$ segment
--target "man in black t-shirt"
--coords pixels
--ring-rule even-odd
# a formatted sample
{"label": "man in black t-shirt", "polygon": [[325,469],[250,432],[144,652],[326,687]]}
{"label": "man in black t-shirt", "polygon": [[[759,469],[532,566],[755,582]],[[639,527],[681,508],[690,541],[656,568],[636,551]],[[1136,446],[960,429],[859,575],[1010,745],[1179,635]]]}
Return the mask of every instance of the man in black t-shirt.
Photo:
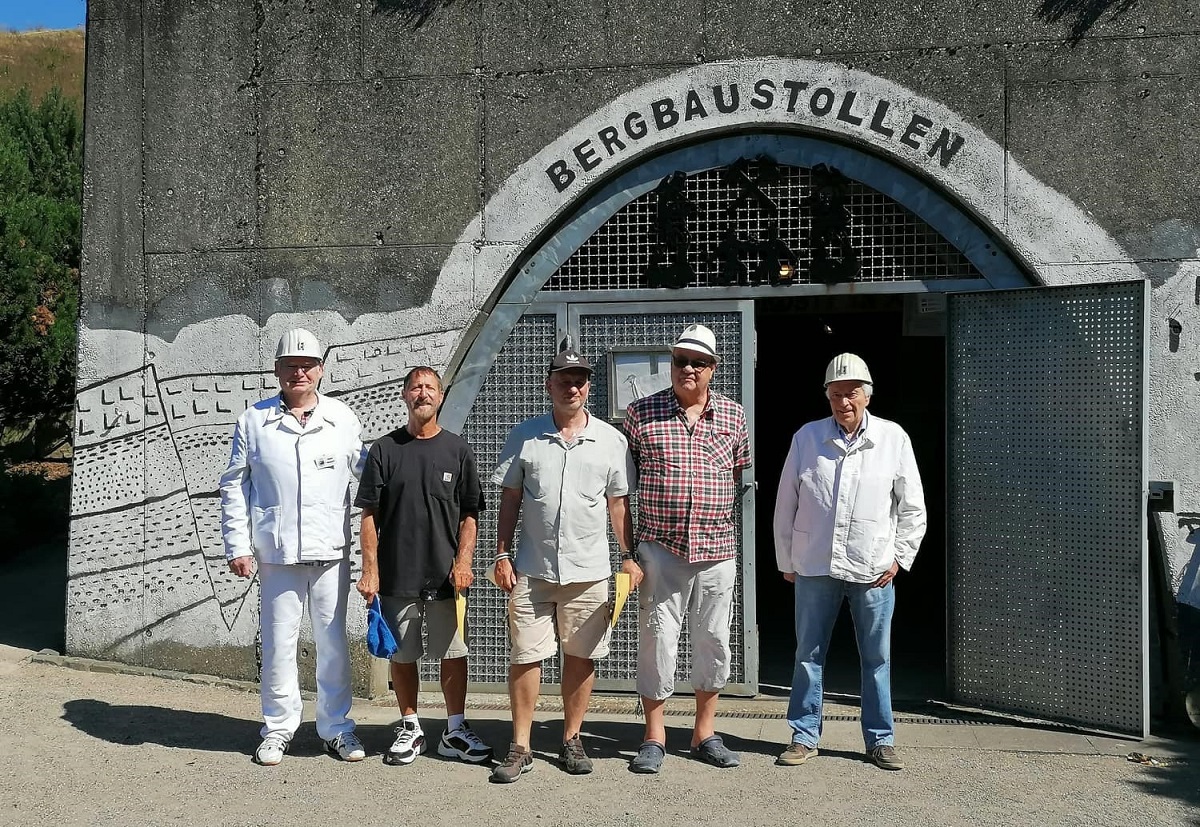
{"label": "man in black t-shirt", "polygon": [[394,742],[383,757],[386,764],[409,764],[425,750],[425,739],[416,710],[419,682],[417,663],[423,655],[422,623],[427,633],[429,654],[441,659],[441,684],[447,708],[447,727],[437,747],[440,754],[472,763],[490,762],[493,752],[464,721],[467,674],[465,630],[459,630],[454,596],[465,591],[473,581],[472,560],[477,534],[477,516],[484,502],[474,454],[463,438],[441,428],[436,417],[444,396],[440,377],[430,366],[413,367],[404,379],[403,398],[409,414],[408,425],[377,440],[370,450],[355,503],[362,508],[362,573],[357,589],[369,603],[378,593],[383,613],[399,645],[390,665],[392,682],[403,717]]}

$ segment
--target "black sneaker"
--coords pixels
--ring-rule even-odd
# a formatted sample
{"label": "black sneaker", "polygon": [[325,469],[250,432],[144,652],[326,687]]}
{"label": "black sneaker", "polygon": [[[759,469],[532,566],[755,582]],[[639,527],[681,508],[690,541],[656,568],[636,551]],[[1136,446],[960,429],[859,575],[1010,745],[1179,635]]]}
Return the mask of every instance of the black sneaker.
{"label": "black sneaker", "polygon": [[402,721],[400,726],[395,729],[396,739],[383,756],[384,763],[390,765],[406,765],[412,763],[418,755],[425,751],[425,737],[423,732],[416,723]]}
{"label": "black sneaker", "polygon": [[577,775],[590,774],[593,770],[593,764],[591,759],[587,756],[579,736],[577,734],[563,744],[560,755],[560,759],[564,768],[568,774]]}
{"label": "black sneaker", "polygon": [[465,762],[475,764],[491,761],[493,757],[493,749],[481,740],[465,721],[460,727],[452,731],[448,730],[442,734],[438,747],[439,754],[446,757],[454,757]]}
{"label": "black sneaker", "polygon": [[533,771],[533,760],[531,751],[527,748],[519,746],[513,742],[505,759],[492,770],[489,780],[495,783],[511,783],[517,781],[521,774]]}

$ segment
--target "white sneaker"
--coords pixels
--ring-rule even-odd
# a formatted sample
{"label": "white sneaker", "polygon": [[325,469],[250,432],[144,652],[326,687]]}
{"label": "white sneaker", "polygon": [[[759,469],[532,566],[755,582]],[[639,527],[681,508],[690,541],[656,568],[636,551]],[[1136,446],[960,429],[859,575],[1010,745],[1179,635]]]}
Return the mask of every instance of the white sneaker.
{"label": "white sneaker", "polygon": [[353,762],[364,760],[366,754],[363,745],[353,732],[345,732],[324,743],[327,751],[344,761]]}
{"label": "white sneaker", "polygon": [[274,766],[280,764],[290,745],[289,740],[283,735],[279,733],[269,733],[255,751],[253,758],[256,763],[265,766]]}
{"label": "white sneaker", "polygon": [[474,764],[487,762],[493,759],[493,749],[489,746],[464,722],[460,727],[452,731],[447,731],[443,733],[438,746],[438,751],[441,756],[454,757],[465,762]]}
{"label": "white sneaker", "polygon": [[400,726],[395,729],[396,737],[394,742],[384,755],[384,763],[391,765],[404,765],[412,763],[418,755],[425,751],[425,737],[423,732],[416,723],[402,721]]}

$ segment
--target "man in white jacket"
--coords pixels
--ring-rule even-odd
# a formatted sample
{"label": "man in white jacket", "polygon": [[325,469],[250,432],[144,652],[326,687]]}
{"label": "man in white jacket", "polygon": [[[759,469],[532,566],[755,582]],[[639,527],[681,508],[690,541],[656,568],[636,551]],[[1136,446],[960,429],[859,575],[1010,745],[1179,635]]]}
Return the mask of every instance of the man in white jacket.
{"label": "man in white jacket", "polygon": [[873,762],[884,769],[899,770],[904,766],[895,749],[890,680],[890,634],[895,599],[893,581],[900,569],[910,570],[925,532],[926,516],[922,487],[910,439],[898,424],[866,413],[874,385],[864,360],[848,352],[834,358],[826,369],[825,388],[833,416],[804,425],[792,439],[779,484],[774,515],[774,534],[778,568],[795,589],[796,660],[787,718],[793,732],[791,744],[777,759],[778,765],[797,766],[818,754],[822,712],[822,674],[833,627],[843,600],[849,600],[860,657],[862,688],[861,724],[865,747]]}
{"label": "man in white jacket", "polygon": [[264,723],[254,761],[266,766],[280,764],[301,721],[302,706],[296,656],[303,607],[307,599],[316,647],[316,726],[327,750],[345,761],[360,761],[366,754],[354,732],[355,722],[348,717],[352,701],[350,663],[346,633],[346,610],[349,587],[349,481],[361,474],[365,456],[359,420],[346,405],[316,391],[323,372],[322,351],[313,333],[299,328],[286,332],[279,342],[273,368],[282,392],[247,409],[236,421],[230,461],[220,481],[223,537],[229,569],[239,577],[252,577],[257,557],[261,597],[261,698]]}

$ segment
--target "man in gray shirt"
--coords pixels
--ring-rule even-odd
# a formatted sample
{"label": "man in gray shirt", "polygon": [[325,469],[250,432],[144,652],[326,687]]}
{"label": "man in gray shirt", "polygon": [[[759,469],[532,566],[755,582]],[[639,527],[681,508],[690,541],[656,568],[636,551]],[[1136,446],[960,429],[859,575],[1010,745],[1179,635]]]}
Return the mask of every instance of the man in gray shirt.
{"label": "man in gray shirt", "polygon": [[[541,661],[563,649],[562,687],[564,727],[561,761],[568,774],[587,774],[593,767],[578,737],[594,683],[594,660],[608,655],[610,628],[608,585],[611,568],[605,516],[610,520],[622,555],[622,567],[635,587],[643,573],[631,555],[632,523],[627,500],[633,481],[633,463],[626,438],[617,430],[585,410],[592,369],[585,358],[566,348],[551,361],[545,386],[553,404],[551,412],[523,422],[510,433],[492,478],[501,488],[495,573],[496,584],[509,593],[511,660],[509,682],[514,734],[507,758],[492,772],[491,781],[510,784],[532,768],[530,733],[541,680]],[[514,558],[512,544],[520,509],[525,511],[520,542]]]}

